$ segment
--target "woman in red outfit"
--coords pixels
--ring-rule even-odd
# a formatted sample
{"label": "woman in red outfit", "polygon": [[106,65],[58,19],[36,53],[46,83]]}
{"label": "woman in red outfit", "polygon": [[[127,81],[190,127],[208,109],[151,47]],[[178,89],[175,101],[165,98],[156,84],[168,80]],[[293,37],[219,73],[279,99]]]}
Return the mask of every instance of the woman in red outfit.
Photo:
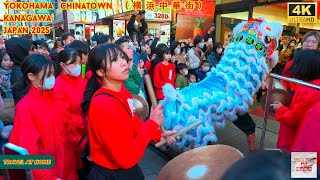
{"label": "woman in red outfit", "polygon": [[155,92],[157,100],[163,100],[164,98],[163,92],[162,89],[163,86],[168,83],[175,87],[176,74],[175,69],[175,65],[168,61],[172,60],[171,59],[171,53],[170,49],[166,46],[165,46],[161,48],[160,53],[160,57],[162,60],[161,62],[156,65],[154,69],[153,76],[154,76],[153,81],[155,89]]}
{"label": "woman in red outfit", "polygon": [[66,157],[65,174],[64,179],[68,179],[72,180],[78,178],[77,170],[81,163],[81,151],[84,149],[85,141],[82,144],[82,146],[78,147],[78,143],[79,143],[82,136],[86,132],[87,126],[84,117],[81,110],[81,103],[83,96],[84,91],[87,81],[81,77],[81,66],[80,57],[75,49],[68,48],[64,48],[59,54],[58,59],[60,67],[60,75],[57,77],[55,87],[55,93],[59,98],[63,102],[67,105],[66,111],[70,117],[65,123],[65,127],[68,134],[66,138],[66,149],[68,156]]}
{"label": "woman in red outfit", "polygon": [[[315,50],[320,48],[320,33],[316,31],[310,31],[304,35],[302,39],[302,50]],[[297,90],[298,86],[297,84],[286,81],[282,81],[283,85],[285,86],[289,93],[294,94],[295,91]],[[293,60],[291,60],[287,62],[284,69],[284,73],[282,75],[286,77],[292,77],[288,71],[290,67],[292,64]]]}
{"label": "woman in red outfit", "polygon": [[57,99],[54,95],[52,89],[55,83],[54,70],[52,62],[42,55],[35,54],[27,57],[22,66],[23,79],[21,81],[21,87],[29,89],[27,93],[19,102],[16,107],[13,129],[9,138],[9,142],[27,149],[30,155],[50,155],[54,157],[55,161],[55,166],[51,169],[36,169],[32,170],[33,176],[35,180],[48,180],[63,179],[64,162],[64,129],[63,125],[64,117],[64,106]]}
{"label": "woman in red outfit", "polygon": [[[292,101],[289,107],[284,106],[279,102],[277,101],[271,104],[276,112],[276,118],[280,123],[280,127],[277,145],[277,147],[286,150],[288,150],[294,140],[294,138],[297,134],[303,120],[309,108],[319,101],[320,91],[309,87],[300,85],[295,93]],[[320,51],[314,50],[301,50],[296,52],[294,58],[293,63],[289,70],[290,73],[293,77],[309,82],[313,84],[320,85]]]}
{"label": "woman in red outfit", "polygon": [[[161,105],[157,106],[150,114],[150,119],[144,122],[140,120],[134,111],[133,100],[129,92],[124,86],[124,82],[128,77],[128,66],[127,62],[124,58],[124,53],[116,44],[111,43],[107,44],[101,44],[94,48],[89,56],[89,60],[92,64],[92,70],[93,74],[87,85],[82,105],[83,113],[87,115],[88,119],[88,129],[90,148],[90,155],[94,163],[89,176],[89,180],[102,179],[143,179],[144,177],[141,170],[137,164],[142,157],[147,146],[151,140],[158,141],[161,139],[161,133],[158,128],[163,122],[163,114]],[[167,132],[162,134],[162,138],[167,138],[171,144],[174,140],[168,137],[175,132]],[[104,83],[101,87],[99,80]]]}
{"label": "woman in red outfit", "polygon": [[[320,101],[319,101],[311,107],[306,113],[305,117],[303,119],[292,144],[290,148],[290,152],[317,152],[319,158],[320,152],[320,143],[319,139],[320,123]],[[320,162],[318,159],[317,164],[318,162],[318,167],[320,167]]]}

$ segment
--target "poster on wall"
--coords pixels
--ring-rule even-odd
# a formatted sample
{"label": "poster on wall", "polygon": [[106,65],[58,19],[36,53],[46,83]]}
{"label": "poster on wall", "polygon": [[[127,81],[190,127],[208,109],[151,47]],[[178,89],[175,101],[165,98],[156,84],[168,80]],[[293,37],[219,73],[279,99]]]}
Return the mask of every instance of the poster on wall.
{"label": "poster on wall", "polygon": [[125,21],[123,20],[114,20],[113,23],[113,37],[116,39],[125,35]]}
{"label": "poster on wall", "polygon": [[[98,15],[100,19],[103,18],[110,16],[114,15],[113,14],[113,10],[111,9],[106,10],[104,9],[98,9]],[[112,2],[112,0],[102,0],[99,2]]]}
{"label": "poster on wall", "polygon": [[123,13],[122,4],[122,0],[112,0],[112,4],[113,12],[114,15],[118,14]]}
{"label": "poster on wall", "polygon": [[96,33],[109,34],[109,25],[95,25],[94,30],[95,35]]}
{"label": "poster on wall", "polygon": [[85,34],[84,24],[76,24],[75,27],[75,39],[78,40],[79,40],[79,37]]}
{"label": "poster on wall", "polygon": [[169,24],[164,24],[162,25],[161,23],[160,27],[160,31],[165,33],[163,34],[165,35],[161,35],[160,40],[161,43],[164,43],[168,45],[170,44],[170,24],[168,23]]}
{"label": "poster on wall", "polygon": [[[214,15],[215,9],[215,1],[202,1],[202,7],[201,12],[200,10],[188,11],[184,9],[185,10],[180,10],[178,13],[176,29],[177,30],[175,31],[180,33],[176,33],[175,38],[177,41],[183,39],[188,39],[193,40],[197,35],[204,36],[205,34],[211,26],[213,22]],[[214,7],[212,8],[203,8],[204,7]]]}
{"label": "poster on wall", "polygon": [[147,10],[149,8],[146,8],[146,13],[145,16],[146,20],[163,21],[171,21],[171,5],[170,7],[168,3],[168,7],[164,8],[160,8],[159,5],[159,3],[163,0],[145,0],[145,7],[148,7],[150,3],[154,3],[154,9],[153,11],[149,10]]}

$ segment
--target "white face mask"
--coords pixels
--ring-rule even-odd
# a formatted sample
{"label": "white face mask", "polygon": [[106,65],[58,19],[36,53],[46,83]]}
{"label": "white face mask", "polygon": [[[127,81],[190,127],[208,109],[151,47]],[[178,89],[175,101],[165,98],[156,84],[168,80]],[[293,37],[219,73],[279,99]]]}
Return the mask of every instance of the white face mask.
{"label": "white face mask", "polygon": [[188,75],[188,70],[185,70],[184,73],[184,75]]}
{"label": "white face mask", "polygon": [[51,49],[53,49],[54,45],[55,44],[48,44],[48,48]]}
{"label": "white face mask", "polygon": [[221,49],[223,48],[219,48],[215,50],[218,52],[216,53],[221,54],[223,50]]}
{"label": "white face mask", "polygon": [[210,68],[211,67],[206,66],[202,68],[203,73],[204,72],[208,72]]}
{"label": "white face mask", "polygon": [[67,66],[68,70],[70,71],[70,75],[76,77],[78,77],[80,75],[81,71],[81,66],[79,65],[75,66],[77,67],[71,68]]}
{"label": "white face mask", "polygon": [[205,43],[199,43],[199,48],[203,49],[202,48],[204,47]]}
{"label": "white face mask", "polygon": [[174,51],[176,55],[180,54],[180,49],[175,49]]}

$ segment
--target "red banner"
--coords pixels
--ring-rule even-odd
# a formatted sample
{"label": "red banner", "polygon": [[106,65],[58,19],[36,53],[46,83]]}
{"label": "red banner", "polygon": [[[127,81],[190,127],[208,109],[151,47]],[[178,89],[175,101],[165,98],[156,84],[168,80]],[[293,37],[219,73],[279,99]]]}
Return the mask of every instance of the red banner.
{"label": "red banner", "polygon": [[210,0],[183,0],[182,3],[182,7],[180,11],[179,10],[178,15],[185,15],[198,17],[207,18],[213,18],[214,16],[216,1]]}

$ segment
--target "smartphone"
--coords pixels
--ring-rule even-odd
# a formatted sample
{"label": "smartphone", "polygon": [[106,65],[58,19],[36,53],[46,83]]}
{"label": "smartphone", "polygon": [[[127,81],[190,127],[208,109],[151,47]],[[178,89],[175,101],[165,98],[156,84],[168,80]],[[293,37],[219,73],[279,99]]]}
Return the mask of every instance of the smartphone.
{"label": "smartphone", "polygon": [[[32,180],[33,178],[32,171],[29,169],[8,169],[7,172],[9,179],[19,179]],[[2,149],[3,155],[29,155],[29,154],[27,150],[23,148],[18,146],[11,143],[7,143],[3,145]]]}

